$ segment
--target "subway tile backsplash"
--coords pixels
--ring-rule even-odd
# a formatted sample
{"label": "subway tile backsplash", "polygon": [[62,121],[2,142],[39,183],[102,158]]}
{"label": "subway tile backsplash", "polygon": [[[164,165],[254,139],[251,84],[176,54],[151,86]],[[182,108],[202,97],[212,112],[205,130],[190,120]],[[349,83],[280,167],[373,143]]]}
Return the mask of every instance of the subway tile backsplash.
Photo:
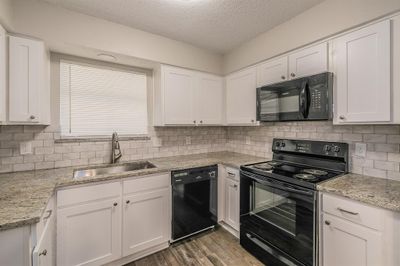
{"label": "subway tile backsplash", "polygon": [[[326,121],[322,122],[308,122],[266,123],[259,127],[230,127],[227,131],[227,138],[226,143],[228,151],[239,152],[252,155],[270,158],[272,157],[271,147],[273,138],[288,138],[316,140],[345,142],[350,144],[350,172],[385,178],[396,179],[400,181],[400,174],[399,170],[400,160],[400,126],[396,125],[377,125],[343,126],[333,126],[331,121]],[[365,158],[355,156],[355,143],[365,143],[367,146],[367,152]]]}
{"label": "subway tile backsplash", "polygon": [[[137,140],[120,140],[123,155],[122,161],[190,154],[221,151],[231,151],[268,158],[272,157],[271,146],[273,137],[334,141],[342,141],[350,144],[350,171],[373,176],[400,180],[400,126],[394,125],[333,126],[331,121],[309,122],[265,123],[258,127],[162,127],[154,128],[149,134],[151,139]],[[110,162],[111,151],[110,140],[92,142],[82,141],[62,143],[54,142],[60,138],[58,132],[45,127],[35,126],[0,126],[0,172],[6,172],[53,168],[58,167],[83,166]],[[368,146],[365,158],[354,156],[355,143],[364,143]],[[20,142],[31,141],[33,153],[26,155],[20,155]],[[186,142],[190,136],[190,144]]]}
{"label": "subway tile backsplash", "polygon": [[[60,137],[58,132],[52,131],[48,128],[37,126],[0,126],[0,172],[23,171],[29,170],[76,166],[84,166],[95,164],[109,163],[111,156],[111,140],[91,142],[83,141],[60,143],[56,142]],[[150,135],[150,139],[146,140],[120,140],[120,143],[123,155],[121,162],[125,161],[179,155],[221,151],[226,150],[226,130],[222,127],[205,127],[201,128],[185,127],[173,127],[169,128],[154,128]],[[29,141],[32,145],[32,154],[20,155],[20,142]],[[186,144],[186,137],[190,137],[190,144]],[[154,143],[157,138],[158,142]]]}

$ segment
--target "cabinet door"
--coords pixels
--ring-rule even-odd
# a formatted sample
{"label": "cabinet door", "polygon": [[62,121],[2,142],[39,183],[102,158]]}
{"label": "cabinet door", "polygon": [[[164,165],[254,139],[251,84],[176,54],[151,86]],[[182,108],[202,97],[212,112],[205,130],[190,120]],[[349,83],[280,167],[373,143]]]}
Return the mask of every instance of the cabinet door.
{"label": "cabinet door", "polygon": [[194,102],[197,110],[196,114],[196,118],[197,124],[204,125],[217,125],[223,123],[223,108],[224,104],[223,95],[223,80],[221,77],[210,75],[204,74],[200,74],[198,78],[198,85],[196,89],[196,96]]}
{"label": "cabinet door", "polygon": [[145,193],[126,196],[124,198],[123,233],[123,256],[125,256],[136,253],[169,241],[170,237],[169,229],[171,225],[170,214],[170,201],[171,193],[169,188],[161,190]]}
{"label": "cabinet door", "polygon": [[333,66],[336,78],[336,95],[334,104],[336,108],[334,122],[338,123],[381,122],[389,122],[391,118],[391,103],[390,99],[391,95],[390,75],[390,21],[384,21],[356,31],[355,31],[333,40]]}
{"label": "cabinet door", "polygon": [[82,265],[102,265],[117,259],[121,257],[121,209],[120,198],[115,198],[59,209],[57,219],[57,265],[61,266]]}
{"label": "cabinet door", "polygon": [[289,71],[291,79],[296,78],[307,76],[324,72],[328,70],[328,43],[321,43],[323,44],[316,45],[293,53],[289,55]]}
{"label": "cabinet door", "polygon": [[287,77],[288,71],[288,58],[286,57],[270,60],[257,66],[257,86],[259,87],[287,80],[289,78]]}
{"label": "cabinet door", "polygon": [[240,205],[239,198],[239,182],[233,180],[226,177],[225,182],[225,222],[229,225],[236,230],[239,230],[239,207],[240,209],[239,203]]}
{"label": "cabinet door", "polygon": [[6,78],[7,58],[6,53],[7,49],[6,40],[6,32],[4,28],[0,25],[0,122],[6,120],[6,85],[7,87]]}
{"label": "cabinet door", "polygon": [[383,246],[381,233],[377,231],[364,227],[334,216],[324,213],[323,216],[322,232],[323,249],[322,256],[323,266],[366,266],[385,265],[383,253]]}
{"label": "cabinet door", "polygon": [[174,125],[184,125],[195,124],[193,103],[194,93],[194,86],[195,80],[194,72],[188,70],[171,67],[163,67],[162,70],[163,80],[162,80],[164,104],[164,118],[165,124]]}
{"label": "cabinet door", "polygon": [[238,124],[238,125],[255,124],[256,122],[256,68],[252,67],[230,75],[226,79],[226,105],[227,124],[233,125]]}
{"label": "cabinet door", "polygon": [[34,266],[51,266],[55,265],[55,243],[54,239],[55,235],[55,221],[54,216],[49,215],[51,216],[46,220],[46,224],[34,250],[33,249],[32,264]]}
{"label": "cabinet door", "polygon": [[18,37],[10,36],[9,39],[9,118],[10,122],[35,123],[39,122],[40,116],[39,110],[40,106],[40,97],[45,97],[39,93],[44,85],[43,81],[44,61],[44,46],[43,42]]}

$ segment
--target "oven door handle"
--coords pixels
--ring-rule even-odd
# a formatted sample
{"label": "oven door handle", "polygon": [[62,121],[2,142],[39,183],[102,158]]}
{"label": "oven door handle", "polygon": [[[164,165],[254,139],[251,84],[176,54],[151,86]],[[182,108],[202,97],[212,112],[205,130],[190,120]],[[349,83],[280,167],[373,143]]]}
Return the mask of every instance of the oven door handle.
{"label": "oven door handle", "polygon": [[278,183],[271,180],[268,181],[263,179],[257,178],[255,175],[251,174],[241,171],[241,173],[242,175],[251,179],[261,184],[275,188],[283,190],[289,192],[305,195],[309,196],[313,196],[314,195],[314,191],[306,190],[301,189],[292,187],[287,185]]}

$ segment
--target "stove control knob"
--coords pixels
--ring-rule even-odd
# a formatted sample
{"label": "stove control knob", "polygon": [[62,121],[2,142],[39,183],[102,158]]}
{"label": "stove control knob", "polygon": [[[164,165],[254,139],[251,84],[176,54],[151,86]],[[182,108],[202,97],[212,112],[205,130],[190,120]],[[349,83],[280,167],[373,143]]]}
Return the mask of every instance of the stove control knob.
{"label": "stove control knob", "polygon": [[282,148],[286,146],[285,142],[282,142],[281,145]]}
{"label": "stove control knob", "polygon": [[333,149],[334,153],[335,151],[336,153],[340,151],[340,147],[338,146],[334,146]]}
{"label": "stove control knob", "polygon": [[281,145],[281,143],[280,142],[276,142],[276,147],[280,147]]}
{"label": "stove control knob", "polygon": [[325,145],[324,147],[324,151],[327,152],[331,151],[331,146],[329,145]]}

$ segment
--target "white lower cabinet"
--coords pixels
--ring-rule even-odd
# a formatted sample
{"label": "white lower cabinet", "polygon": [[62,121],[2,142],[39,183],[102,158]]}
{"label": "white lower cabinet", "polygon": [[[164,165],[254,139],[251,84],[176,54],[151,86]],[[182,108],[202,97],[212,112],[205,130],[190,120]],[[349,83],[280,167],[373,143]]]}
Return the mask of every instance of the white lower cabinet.
{"label": "white lower cabinet", "polygon": [[57,194],[57,204],[58,208],[57,217],[57,266],[86,265],[94,266],[107,264],[121,265],[132,260],[167,247],[170,236],[170,174],[156,174],[110,183],[85,186],[61,190]]}
{"label": "white lower cabinet", "polygon": [[112,198],[114,199],[100,200],[95,202],[80,204],[70,207],[58,210],[58,226],[57,230],[58,234],[58,256],[57,265],[101,265],[120,258],[121,254],[121,213],[120,198]]}
{"label": "white lower cabinet", "polygon": [[219,166],[218,191],[218,221],[230,232],[237,237],[239,237],[240,221],[240,193],[239,170],[231,167]]}
{"label": "white lower cabinet", "polygon": [[171,193],[169,189],[160,190],[125,196],[124,197],[123,233],[123,256],[128,256],[155,246],[168,242],[170,238],[169,233],[169,219],[170,201]]}
{"label": "white lower cabinet", "polygon": [[239,196],[240,198],[239,191],[239,182],[228,178],[225,181],[225,223],[226,223],[234,229],[239,231]]}
{"label": "white lower cabinet", "polygon": [[322,266],[376,266],[380,265],[391,266],[399,265],[400,257],[397,251],[399,243],[398,243],[400,219],[399,214],[375,207],[352,200],[332,195],[324,192],[321,197],[322,201],[322,210],[320,226],[320,262]]}
{"label": "white lower cabinet", "polygon": [[323,264],[325,266],[353,266],[384,265],[383,255],[382,234],[381,232],[347,221],[328,214],[323,214],[324,227],[323,230],[323,245],[324,249]]}

